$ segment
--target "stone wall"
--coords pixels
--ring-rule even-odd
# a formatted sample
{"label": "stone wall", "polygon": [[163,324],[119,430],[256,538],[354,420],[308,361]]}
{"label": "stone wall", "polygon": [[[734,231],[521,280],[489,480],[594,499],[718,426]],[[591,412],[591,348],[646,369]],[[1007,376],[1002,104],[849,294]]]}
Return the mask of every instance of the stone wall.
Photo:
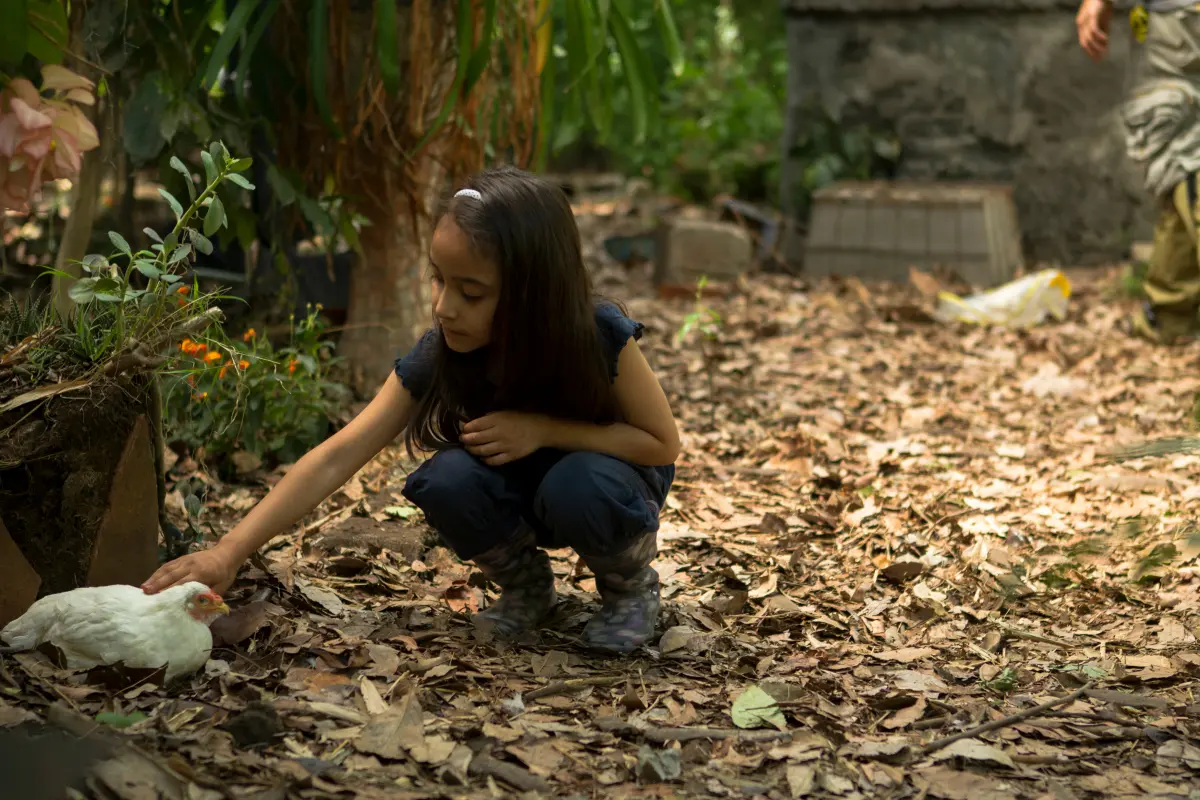
{"label": "stone wall", "polygon": [[[1011,183],[1030,262],[1097,263],[1125,257],[1132,241],[1149,236],[1153,206],[1142,190],[1139,172],[1125,157],[1119,106],[1130,78],[1132,38],[1122,12],[1115,13],[1109,56],[1100,64],[1092,62],[1078,46],[1074,22],[1077,0],[785,0],[790,58],[785,145],[804,126],[806,103],[819,99],[850,123],[863,122],[895,132],[903,150],[896,178],[999,181]],[[782,195],[786,208],[799,167],[790,163],[784,169]]]}

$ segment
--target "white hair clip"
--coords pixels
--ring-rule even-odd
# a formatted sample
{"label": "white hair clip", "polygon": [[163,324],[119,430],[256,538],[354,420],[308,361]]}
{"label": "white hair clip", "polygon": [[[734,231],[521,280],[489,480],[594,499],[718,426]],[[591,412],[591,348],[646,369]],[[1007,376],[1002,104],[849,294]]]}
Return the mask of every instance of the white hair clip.
{"label": "white hair clip", "polygon": [[456,192],[454,196],[456,198],[462,196],[468,197],[481,202],[483,198],[480,192],[474,189],[464,188]]}

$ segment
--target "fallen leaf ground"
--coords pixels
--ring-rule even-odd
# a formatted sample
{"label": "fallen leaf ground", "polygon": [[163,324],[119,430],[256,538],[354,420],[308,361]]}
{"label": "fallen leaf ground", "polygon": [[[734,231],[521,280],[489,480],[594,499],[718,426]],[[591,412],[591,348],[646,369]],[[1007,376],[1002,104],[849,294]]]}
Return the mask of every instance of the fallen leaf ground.
{"label": "fallen leaf ground", "polygon": [[[235,614],[220,626],[213,662],[187,686],[165,691],[150,684],[119,692],[53,671],[40,653],[0,661],[0,726],[63,704],[89,717],[111,711],[129,739],[194,783],[187,798],[498,797],[533,792],[555,797],[926,797],[958,799],[1200,797],[1198,544],[1191,527],[1200,487],[1200,459],[1192,455],[1109,463],[1104,455],[1118,445],[1188,432],[1200,346],[1158,350],[1121,334],[1118,304],[1104,297],[1097,274],[1078,274],[1069,319],[1024,333],[943,326],[926,320],[916,293],[849,282],[813,287],[789,278],[757,277],[732,299],[712,303],[724,315],[711,386],[700,348],[671,342],[690,304],[632,296],[629,311],[648,325],[643,344],[661,374],[686,433],[685,450],[661,528],[662,640],[626,659],[599,658],[576,647],[576,638],[595,601],[594,584],[568,551],[553,554],[564,602],[548,628],[516,647],[478,640],[469,613],[495,595],[428,534],[397,492],[408,467],[400,450],[385,452],[293,535],[281,539],[233,588]],[[1073,701],[930,751],[930,743],[1074,693]],[[246,489],[229,491],[214,505],[239,514],[254,498]]]}

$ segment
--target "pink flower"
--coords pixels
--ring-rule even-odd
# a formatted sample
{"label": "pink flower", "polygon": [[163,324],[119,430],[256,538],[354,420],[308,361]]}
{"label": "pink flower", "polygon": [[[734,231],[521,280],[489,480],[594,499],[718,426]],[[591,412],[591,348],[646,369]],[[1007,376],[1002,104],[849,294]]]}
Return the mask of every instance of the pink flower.
{"label": "pink flower", "polygon": [[75,178],[81,166],[82,153],[98,146],[99,140],[95,127],[75,103],[94,104],[95,100],[91,92],[92,82],[58,65],[48,65],[42,68],[42,91],[53,93],[45,98],[26,78],[13,79],[0,94],[0,208],[27,209],[29,204],[39,199],[43,183],[50,180]]}

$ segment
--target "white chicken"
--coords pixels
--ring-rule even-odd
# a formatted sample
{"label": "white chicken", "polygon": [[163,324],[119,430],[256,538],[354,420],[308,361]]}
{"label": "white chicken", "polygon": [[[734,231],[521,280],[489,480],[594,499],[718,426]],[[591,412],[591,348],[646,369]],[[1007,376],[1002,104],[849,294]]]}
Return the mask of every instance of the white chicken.
{"label": "white chicken", "polygon": [[70,669],[84,669],[121,663],[130,668],[156,668],[166,665],[166,682],[201,668],[206,662],[212,647],[212,635],[208,626],[217,616],[230,612],[221,597],[202,583],[189,582],[152,595],[145,594],[140,587],[120,585],[80,588],[43,597],[37,601],[21,616],[0,630],[0,640],[9,646],[7,652],[30,650],[48,642],[61,650]]}

